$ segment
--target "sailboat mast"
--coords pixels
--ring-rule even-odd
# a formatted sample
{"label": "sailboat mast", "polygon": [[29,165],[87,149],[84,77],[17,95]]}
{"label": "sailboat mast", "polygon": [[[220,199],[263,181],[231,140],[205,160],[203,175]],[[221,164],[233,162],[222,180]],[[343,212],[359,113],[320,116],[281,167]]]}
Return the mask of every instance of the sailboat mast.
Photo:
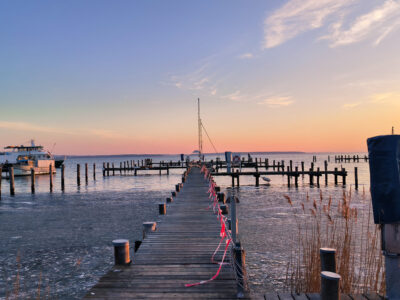
{"label": "sailboat mast", "polygon": [[202,160],[202,124],[200,116],[200,100],[198,97],[198,145],[199,159]]}

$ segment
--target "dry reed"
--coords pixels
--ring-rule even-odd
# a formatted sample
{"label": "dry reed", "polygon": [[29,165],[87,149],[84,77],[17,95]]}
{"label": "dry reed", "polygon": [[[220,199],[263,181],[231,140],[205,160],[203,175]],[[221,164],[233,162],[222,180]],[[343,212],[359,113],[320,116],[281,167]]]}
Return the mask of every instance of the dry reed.
{"label": "dry reed", "polygon": [[[344,189],[342,196],[335,202],[330,195],[328,203],[324,203],[324,196],[321,190],[318,203],[314,198],[310,203],[310,195],[306,193],[306,201],[300,202],[300,206],[296,206],[288,195],[284,196],[292,208],[297,226],[297,244],[292,251],[291,257],[287,267],[286,285],[290,290],[298,293],[305,292],[320,292],[320,259],[319,248],[326,247],[336,249],[337,273],[342,276],[341,287],[341,293],[357,293],[376,292],[383,295],[385,290],[384,279],[383,257],[380,253],[380,229],[372,223],[371,212],[371,204],[368,210],[358,211],[357,207],[352,207],[352,196],[359,196],[350,189],[347,193]],[[363,189],[362,199],[356,199],[365,203],[365,193]]]}

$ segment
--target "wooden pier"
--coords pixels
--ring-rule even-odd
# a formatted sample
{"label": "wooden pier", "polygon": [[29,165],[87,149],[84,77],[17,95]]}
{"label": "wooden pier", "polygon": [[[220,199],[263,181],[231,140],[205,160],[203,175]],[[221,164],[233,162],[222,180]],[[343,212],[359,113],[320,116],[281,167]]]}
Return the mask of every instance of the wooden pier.
{"label": "wooden pier", "polygon": [[[104,299],[113,298],[128,299],[151,298],[176,299],[237,299],[238,287],[234,269],[230,263],[223,264],[218,277],[209,282],[195,286],[186,287],[185,284],[197,283],[212,278],[220,266],[210,260],[220,241],[220,234],[221,226],[212,208],[208,209],[210,202],[207,192],[209,188],[208,183],[200,172],[199,168],[192,168],[181,191],[174,198],[167,202],[166,213],[157,224],[157,230],[147,235],[143,240],[138,250],[133,256],[131,266],[116,266],[104,276],[100,280],[87,294],[85,298],[90,299]],[[224,252],[225,242],[215,256],[215,261],[221,261]],[[229,249],[224,262],[229,262],[231,257]],[[163,207],[162,213],[166,212]]]}

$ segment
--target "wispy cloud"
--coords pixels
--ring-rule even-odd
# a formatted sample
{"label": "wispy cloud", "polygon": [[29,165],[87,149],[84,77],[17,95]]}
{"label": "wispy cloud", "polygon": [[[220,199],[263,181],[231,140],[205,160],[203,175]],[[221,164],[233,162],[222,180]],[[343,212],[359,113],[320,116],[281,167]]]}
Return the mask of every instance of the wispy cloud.
{"label": "wispy cloud", "polygon": [[320,28],[326,32],[319,39],[330,41],[330,46],[334,47],[346,45],[362,41],[369,38],[373,40],[373,45],[378,45],[386,37],[391,33],[400,28],[400,3],[395,0],[386,0],[366,13],[360,10],[361,5],[352,5],[361,2],[361,0],[291,0],[275,11],[265,19],[264,26],[264,38],[263,49],[271,48],[279,45],[305,32],[315,29]]}
{"label": "wispy cloud", "polygon": [[261,105],[266,105],[270,107],[276,108],[281,107],[286,107],[294,103],[294,101],[291,97],[287,96],[283,96],[279,97],[272,97],[264,99],[261,101],[257,103]]}
{"label": "wispy cloud", "polygon": [[238,58],[243,59],[250,59],[254,58],[254,55],[251,53],[246,53],[239,55]]}
{"label": "wispy cloud", "polygon": [[314,29],[319,28],[323,26],[328,17],[343,10],[343,9],[351,4],[354,0],[291,0],[267,17],[264,23],[264,43],[263,48],[271,48],[277,46],[302,33]]}
{"label": "wispy cloud", "polygon": [[342,108],[345,109],[352,109],[361,105],[363,103],[361,102],[354,102],[352,103],[346,103],[342,105]]}
{"label": "wispy cloud", "polygon": [[234,92],[220,97],[223,99],[227,99],[229,100],[238,102],[245,101],[247,97],[246,96],[242,94],[240,90],[238,90]]}
{"label": "wispy cloud", "polygon": [[379,104],[400,104],[400,93],[392,92],[389,92],[385,93],[380,93],[372,95],[371,98],[370,102],[372,103]]}
{"label": "wispy cloud", "polygon": [[99,137],[112,139],[119,138],[126,138],[125,136],[118,132],[112,130],[102,129],[89,129],[71,130],[63,128],[56,127],[50,126],[43,126],[32,123],[22,122],[16,122],[0,121],[0,128],[5,129],[12,131],[38,132],[45,133],[51,133],[67,135],[72,135],[83,136],[90,135],[90,136],[94,135]]}
{"label": "wispy cloud", "polygon": [[331,40],[331,47],[334,47],[351,44],[369,38],[374,38],[374,44],[377,45],[390,33],[400,27],[400,3],[393,0],[387,0],[381,5],[375,8],[371,11],[356,18],[356,20],[350,25],[348,29],[344,29],[343,21],[338,22],[331,25],[331,29],[329,34],[322,37],[324,39]]}

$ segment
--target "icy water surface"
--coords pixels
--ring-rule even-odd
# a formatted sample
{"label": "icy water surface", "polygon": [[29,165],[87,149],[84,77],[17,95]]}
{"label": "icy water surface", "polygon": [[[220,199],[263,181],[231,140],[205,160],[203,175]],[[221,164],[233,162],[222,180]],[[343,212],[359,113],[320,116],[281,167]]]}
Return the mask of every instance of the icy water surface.
{"label": "icy water surface", "polygon": [[[29,178],[16,178],[16,196],[9,197],[8,181],[3,179],[2,186],[2,199],[0,203],[0,298],[17,291],[21,298],[35,298],[39,291],[42,296],[47,295],[54,299],[80,299],[97,280],[113,266],[112,240],[118,238],[126,238],[132,241],[141,239],[141,222],[159,220],[157,203],[169,195],[175,184],[180,182],[182,170],[171,170],[169,176],[164,175],[160,176],[155,171],[134,177],[131,173],[103,178],[101,172],[102,161],[114,162],[118,167],[120,161],[145,158],[136,156],[114,157],[80,157],[66,160],[66,189],[63,194],[60,190],[60,171],[54,178],[54,193],[49,193],[48,176],[37,176],[37,193],[31,196]],[[308,178],[299,181],[300,187],[288,189],[286,185],[286,179],[281,176],[271,177],[272,181],[270,186],[263,185],[262,179],[260,187],[254,187],[254,177],[240,178],[241,187],[232,189],[230,178],[216,177],[217,183],[229,194],[236,193],[241,201],[238,207],[240,237],[247,254],[247,267],[250,279],[250,286],[253,291],[260,292],[270,289],[278,290],[282,289],[286,271],[286,264],[289,257],[294,227],[292,211],[283,196],[289,194],[294,201],[303,200],[307,192],[312,196],[319,197],[319,188],[309,188]],[[360,192],[368,180],[368,164],[364,162],[343,164],[350,172],[347,180],[348,186],[353,183],[353,170],[355,165],[359,166]],[[286,165],[292,158],[295,166],[304,160],[308,167],[313,154],[282,155],[277,154],[261,155],[254,156],[275,160],[286,160]],[[322,184],[321,189],[324,194],[340,195],[342,187],[333,185],[333,178],[329,178],[330,184],[326,187]],[[81,163],[81,187],[76,186],[76,163]],[[89,180],[87,186],[84,179],[83,163],[89,163]],[[177,160],[178,156],[154,156],[153,161],[166,160]],[[319,154],[316,167],[322,165],[328,154]],[[93,182],[92,173],[93,162],[97,165],[97,180]],[[329,170],[341,164],[334,164],[332,155]],[[215,159],[214,155],[207,159]],[[364,202],[361,207],[368,206]]]}

